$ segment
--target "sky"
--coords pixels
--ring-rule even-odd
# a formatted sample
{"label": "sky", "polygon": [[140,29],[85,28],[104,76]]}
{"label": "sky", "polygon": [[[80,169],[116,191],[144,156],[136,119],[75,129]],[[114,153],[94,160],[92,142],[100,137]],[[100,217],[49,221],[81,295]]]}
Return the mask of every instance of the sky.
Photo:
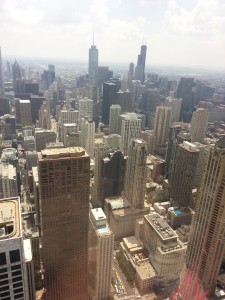
{"label": "sky", "polygon": [[106,62],[119,62],[128,63],[132,61],[136,63],[141,44],[145,42],[148,47],[146,63],[152,65],[186,66],[191,67],[195,66],[225,69],[225,0],[0,0],[0,40],[3,57],[31,58],[58,59],[88,61],[88,50],[92,42],[93,30],[95,34],[95,44],[99,50],[99,64]]}

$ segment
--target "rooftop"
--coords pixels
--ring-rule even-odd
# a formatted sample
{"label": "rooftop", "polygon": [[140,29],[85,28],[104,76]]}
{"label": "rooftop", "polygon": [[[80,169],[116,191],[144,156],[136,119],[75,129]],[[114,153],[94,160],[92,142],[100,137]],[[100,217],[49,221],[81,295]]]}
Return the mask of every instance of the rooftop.
{"label": "rooftop", "polygon": [[20,219],[19,198],[20,197],[13,197],[15,198],[0,199],[0,213],[1,211],[0,218],[0,241],[21,236]]}
{"label": "rooftop", "polygon": [[84,149],[81,147],[69,147],[67,148],[55,148],[42,150],[40,154],[39,152],[39,160],[52,159],[57,159],[71,157],[75,157],[88,156]]}
{"label": "rooftop", "polygon": [[30,100],[19,100],[20,103],[25,104],[30,104]]}
{"label": "rooftop", "polygon": [[96,221],[101,220],[107,220],[107,219],[102,209],[103,208],[93,208],[95,209],[91,209],[91,213],[93,217]]}
{"label": "rooftop", "polygon": [[145,218],[151,225],[155,230],[160,237],[164,240],[169,240],[173,238],[177,238],[178,237],[177,235],[163,218],[157,213],[153,213],[153,214],[146,215]]}

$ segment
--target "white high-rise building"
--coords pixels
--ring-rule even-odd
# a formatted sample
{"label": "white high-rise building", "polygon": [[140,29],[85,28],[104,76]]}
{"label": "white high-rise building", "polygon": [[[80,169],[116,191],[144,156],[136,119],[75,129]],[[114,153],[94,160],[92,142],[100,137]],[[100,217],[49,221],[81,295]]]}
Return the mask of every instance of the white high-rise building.
{"label": "white high-rise building", "polygon": [[20,201],[18,197],[13,198],[0,199],[0,212],[1,210],[0,219],[0,275],[0,299],[4,300],[11,299],[9,300],[19,299],[30,300],[28,279],[27,278],[27,272],[24,252],[21,221],[20,212]]}
{"label": "white high-rise building", "polygon": [[92,45],[90,49],[89,50],[89,71],[88,69],[89,77],[89,83],[91,86],[95,86],[98,85],[98,50],[95,45]]}
{"label": "white high-rise building", "polygon": [[157,106],[156,109],[155,119],[154,126],[154,134],[156,137],[156,151],[158,151],[159,152],[161,147],[164,147],[167,141],[169,128],[170,123],[171,109],[170,107],[161,106]]}
{"label": "white high-rise building", "polygon": [[196,142],[203,143],[204,139],[206,135],[208,122],[209,113],[208,110],[203,108],[200,108],[193,112],[191,123],[190,134],[191,132],[191,140],[192,142]]}
{"label": "white high-rise building", "polygon": [[16,168],[11,164],[4,163],[0,163],[0,199],[3,198],[7,198],[14,197],[18,196],[18,190],[17,179]]}
{"label": "white high-rise building", "polygon": [[107,218],[101,208],[96,208],[90,210],[89,245],[89,294],[91,300],[104,300],[109,298],[110,294],[112,274],[112,264],[114,241],[114,237],[113,233],[109,227],[107,222]]}
{"label": "white high-rise building", "polygon": [[124,193],[127,200],[136,208],[143,208],[144,204],[145,195],[146,181],[146,163],[148,150],[147,149],[147,145],[145,141],[141,139],[133,139],[130,141],[130,145],[129,149],[125,175],[125,182]]}
{"label": "white high-rise building", "polygon": [[115,134],[113,133],[120,134],[119,129],[119,124],[120,120],[119,120],[121,112],[121,106],[119,105],[113,104],[115,105],[111,105],[110,109],[109,126],[109,134]]}
{"label": "white high-rise building", "polygon": [[178,122],[180,117],[181,106],[182,102],[182,98],[176,99],[178,98],[168,97],[165,100],[165,106],[171,107],[170,124],[175,123],[173,122]]}
{"label": "white high-rise building", "polygon": [[86,151],[90,156],[92,158],[94,158],[94,146],[95,128],[95,122],[87,120],[86,121],[83,117],[81,120],[81,145]]}
{"label": "white high-rise building", "polygon": [[60,121],[61,126],[66,123],[78,123],[78,119],[79,113],[77,110],[61,110],[60,113],[60,117],[59,115]]}
{"label": "white high-rise building", "polygon": [[79,102],[79,124],[81,123],[81,119],[83,118],[87,118],[91,120],[93,120],[93,100],[86,98],[82,99],[80,99]]}
{"label": "white high-rise building", "polygon": [[95,143],[94,148],[95,163],[94,172],[94,186],[92,192],[92,198],[95,205],[96,206],[103,206],[103,194],[102,196],[103,190],[101,185],[102,167],[102,160],[106,155],[109,150],[109,146],[101,142],[97,142],[99,143]]}
{"label": "white high-rise building", "polygon": [[130,113],[126,115],[125,115],[123,119],[122,118],[121,133],[121,151],[123,151],[124,155],[128,155],[129,144],[130,144],[131,139],[140,138],[141,136],[141,130],[142,120],[137,117],[136,113]]}

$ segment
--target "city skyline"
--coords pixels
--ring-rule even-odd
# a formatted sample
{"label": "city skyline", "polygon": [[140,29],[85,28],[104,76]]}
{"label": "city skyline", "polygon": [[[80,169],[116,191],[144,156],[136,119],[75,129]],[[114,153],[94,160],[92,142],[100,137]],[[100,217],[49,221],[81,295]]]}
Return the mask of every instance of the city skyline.
{"label": "city skyline", "polygon": [[[128,63],[132,61],[136,64],[136,58],[140,45],[146,43],[148,50],[146,58],[146,65],[158,64],[163,65],[207,67],[225,69],[225,63],[223,59],[223,54],[225,47],[225,23],[224,4],[222,0],[215,1],[211,0],[186,1],[180,0],[157,0],[141,0],[123,1],[119,0],[111,2],[107,0],[83,1],[78,1],[74,4],[71,0],[67,0],[57,6],[53,5],[52,0],[37,2],[24,0],[20,3],[12,1],[1,1],[0,5],[1,25],[0,34],[3,60],[7,56],[20,57],[30,57],[73,60],[87,60],[87,49],[92,42],[92,33],[95,32],[95,44],[99,50],[99,59],[100,63],[107,61]],[[45,44],[44,51],[41,46]]]}

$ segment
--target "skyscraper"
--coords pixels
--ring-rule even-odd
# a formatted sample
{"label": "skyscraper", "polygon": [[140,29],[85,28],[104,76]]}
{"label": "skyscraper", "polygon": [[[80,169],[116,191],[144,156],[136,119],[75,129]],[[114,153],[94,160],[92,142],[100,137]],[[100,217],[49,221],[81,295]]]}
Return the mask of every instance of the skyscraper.
{"label": "skyscraper", "polygon": [[191,134],[191,140],[192,142],[196,142],[203,143],[204,139],[206,135],[208,122],[208,117],[209,115],[208,110],[207,110],[203,108],[200,108],[195,111],[194,111],[192,116],[190,132]]}
{"label": "skyscraper", "polygon": [[167,97],[165,100],[165,106],[171,107],[171,109],[170,124],[171,124],[175,122],[178,122],[180,117],[180,113],[182,101],[182,99],[178,99],[171,97]]}
{"label": "skyscraper", "polygon": [[95,158],[94,177],[94,186],[92,192],[92,198],[94,206],[95,207],[103,207],[103,193],[101,184],[102,168],[103,167],[102,163],[102,159],[106,156],[109,149],[108,145],[105,144],[101,142],[95,144],[94,153]]}
{"label": "skyscraper", "polygon": [[192,191],[194,184],[195,174],[200,150],[194,145],[188,142],[184,142],[183,144],[177,145],[174,155],[173,163],[171,167],[170,175],[169,180],[169,187],[170,191],[171,201],[175,206],[186,207],[190,205],[192,200]]}
{"label": "skyscraper", "polygon": [[83,118],[81,120],[81,145],[87,152],[91,157],[92,158],[94,158],[94,145],[95,127],[95,122],[94,122],[91,120],[87,120]]}
{"label": "skyscraper", "polygon": [[215,291],[217,279],[225,250],[225,208],[224,204],[225,196],[225,138],[223,138],[217,142],[214,148],[209,150],[207,163],[204,169],[204,175],[201,183],[200,190],[198,195],[196,212],[193,219],[191,235],[187,250],[187,256],[186,260],[187,270],[183,283],[181,285],[179,293],[182,299],[208,299]]}
{"label": "skyscraper", "polygon": [[25,261],[23,243],[22,230],[21,226],[20,205],[20,199],[16,197],[14,198],[0,199],[0,212],[1,210],[0,221],[1,226],[0,229],[0,296],[1,299],[22,299],[27,300],[31,299],[28,293],[28,285]]}
{"label": "skyscraper", "polygon": [[20,108],[19,110],[20,114],[21,126],[23,127],[30,126],[32,125],[31,112],[31,105],[30,100],[19,100],[19,104]]}
{"label": "skyscraper", "polygon": [[146,58],[147,46],[142,44],[140,54],[138,55],[137,64],[135,70],[135,78],[136,80],[140,80],[143,85],[145,78],[145,66]]}
{"label": "skyscraper", "polygon": [[110,124],[109,123],[109,117],[110,107],[112,104],[116,104],[116,97],[117,89],[118,89],[116,84],[111,82],[104,82],[103,87],[103,93],[102,112],[102,122],[106,125]]}
{"label": "skyscraper", "polygon": [[98,50],[94,44],[94,40],[93,43],[93,44],[89,50],[89,66],[88,70],[89,78],[89,84],[92,86],[97,86],[98,84]]}
{"label": "skyscraper", "polygon": [[141,136],[141,119],[138,118],[137,114],[133,113],[128,113],[130,114],[124,115],[124,118],[122,119],[121,132],[121,151],[125,154],[123,155],[128,155],[129,148],[131,139],[140,138]]}
{"label": "skyscraper", "polygon": [[42,254],[43,269],[45,270],[44,283],[46,290],[46,299],[51,300],[63,300],[88,299],[87,291],[88,253],[88,223],[89,201],[90,167],[90,158],[82,148],[70,147],[72,148],[52,149],[47,149],[39,153],[38,161],[39,177],[40,209],[41,222]]}
{"label": "skyscraper", "polygon": [[22,79],[21,69],[16,59],[13,65],[12,66],[13,85],[13,88],[15,93],[18,93],[19,91],[18,82],[19,84]]}
{"label": "skyscraper", "polygon": [[145,141],[141,139],[131,139],[130,144],[127,161],[125,175],[125,184],[124,193],[127,200],[136,208],[143,208],[144,204],[145,195],[146,181],[146,170],[147,150],[147,146]]}
{"label": "skyscraper", "polygon": [[96,209],[91,209],[90,214],[89,244],[89,283],[90,299],[95,300],[102,300],[109,299],[110,296],[112,267],[112,261],[114,241],[114,237],[113,233],[109,227],[107,222],[107,218],[101,208],[94,208]]}
{"label": "skyscraper", "polygon": [[121,151],[112,148],[102,160],[101,186],[103,191],[103,200],[107,197],[119,196],[124,189],[124,181],[125,173],[126,159]]}
{"label": "skyscraper", "polygon": [[4,97],[5,95],[4,82],[4,78],[2,64],[1,50],[1,46],[0,49],[0,97]]}
{"label": "skyscraper", "polygon": [[79,102],[79,123],[81,123],[81,118],[87,118],[91,120],[93,119],[93,100],[86,98],[82,99],[80,99]]}
{"label": "skyscraper", "polygon": [[193,89],[194,85],[194,78],[181,78],[179,82],[178,87],[176,94],[177,99],[178,98],[182,98],[181,113],[180,118],[183,119],[184,122],[189,122],[191,118],[192,111],[194,106],[194,97],[192,89]]}
{"label": "skyscraper", "polygon": [[154,134],[156,137],[156,151],[159,152],[163,151],[165,147],[167,141],[169,128],[170,122],[171,108],[169,107],[161,106],[157,106],[156,110],[154,126]]}
{"label": "skyscraper", "polygon": [[132,79],[133,81],[134,73],[134,64],[132,61],[129,65],[129,69],[127,79],[129,83]]}
{"label": "skyscraper", "polygon": [[109,126],[109,134],[115,134],[113,133],[120,134],[119,129],[119,117],[121,113],[121,106],[119,105],[111,105],[110,109]]}

